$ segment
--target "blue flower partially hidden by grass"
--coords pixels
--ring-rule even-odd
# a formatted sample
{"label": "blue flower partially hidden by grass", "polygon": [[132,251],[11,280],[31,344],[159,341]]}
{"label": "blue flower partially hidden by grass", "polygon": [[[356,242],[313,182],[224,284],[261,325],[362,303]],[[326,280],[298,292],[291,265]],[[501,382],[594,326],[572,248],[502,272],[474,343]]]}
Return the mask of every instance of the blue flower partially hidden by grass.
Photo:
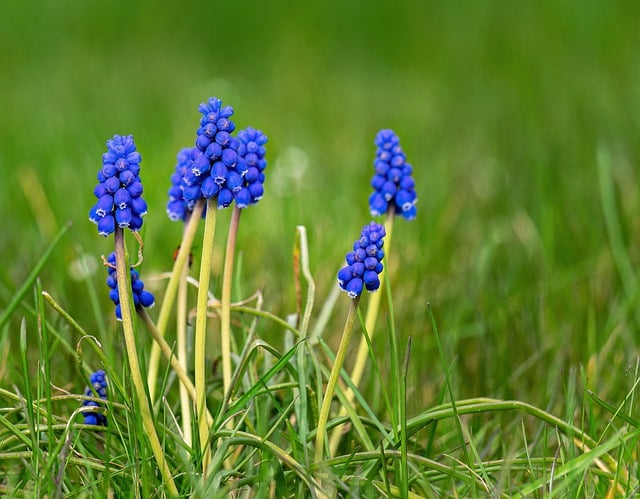
{"label": "blue flower partially hidden by grass", "polygon": [[142,218],[147,212],[147,205],[142,197],[143,189],[139,174],[140,170],[141,155],[137,151],[132,135],[126,136],[115,135],[112,139],[107,141],[107,152],[102,155],[103,166],[97,176],[99,182],[94,190],[94,194],[98,201],[91,209],[89,213],[89,219],[97,225],[99,234],[106,237],[113,233],[116,227],[128,228],[134,232],[140,230],[143,222]]}
{"label": "blue flower partially hidden by grass", "polygon": [[[95,397],[96,393],[102,400],[107,400],[107,381],[105,372],[102,369],[91,374],[90,378],[90,382],[95,392],[88,385],[85,389],[84,393],[85,397]],[[105,415],[99,412],[87,411],[82,413],[84,417],[84,424],[92,425],[107,426],[107,419]],[[84,400],[81,407],[104,407],[103,404],[93,400]]]}
{"label": "blue flower partially hidden by grass", "polygon": [[341,289],[347,293],[352,299],[360,295],[365,288],[369,291],[376,291],[380,286],[379,274],[383,271],[382,260],[384,256],[383,246],[386,233],[384,226],[371,221],[369,224],[363,227],[360,238],[354,243],[353,248],[346,256],[347,265],[338,272],[338,281]]}
{"label": "blue flower partially hidden by grass", "polygon": [[[155,299],[152,293],[144,289],[144,284],[140,277],[139,272],[131,267],[130,272],[131,285],[134,304],[137,307],[151,308],[155,303]],[[122,320],[121,310],[116,271],[116,260],[115,251],[109,255],[107,262],[110,264],[107,266],[108,272],[108,276],[106,282],[110,290],[109,296],[116,306],[115,309],[116,319]]]}
{"label": "blue flower partially hidden by grass", "polygon": [[263,185],[265,178],[264,171],[267,165],[265,157],[266,153],[266,149],[265,145],[268,140],[267,136],[261,131],[248,127],[237,134],[240,141],[240,145],[238,149],[238,154],[244,161],[247,167],[242,178],[241,188],[234,192],[234,197],[236,204],[239,208],[244,208],[250,205],[255,205],[262,198],[264,191]]}
{"label": "blue flower partially hidden by grass", "polygon": [[412,174],[412,166],[406,161],[406,157],[400,145],[398,136],[391,130],[386,129],[379,132],[376,137],[375,142],[377,149],[374,163],[375,173],[371,183],[374,190],[369,199],[370,212],[374,216],[384,215],[392,205],[396,214],[401,214],[405,219],[410,220],[416,217],[416,208],[417,196],[415,190],[415,184]]}

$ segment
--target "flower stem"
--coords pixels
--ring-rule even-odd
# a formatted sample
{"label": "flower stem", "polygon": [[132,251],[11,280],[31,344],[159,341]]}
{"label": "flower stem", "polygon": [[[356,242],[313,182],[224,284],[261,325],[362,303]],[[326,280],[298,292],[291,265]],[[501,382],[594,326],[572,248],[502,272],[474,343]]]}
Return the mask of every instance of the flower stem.
{"label": "flower stem", "polygon": [[[186,226],[177,256],[175,260],[171,276],[164,295],[157,322],[157,327],[160,334],[164,337],[179,281],[181,280],[182,270],[186,265],[202,214],[204,207],[204,199],[197,202]],[[154,341],[151,350],[147,380],[151,400],[154,401],[155,390],[159,367],[160,354],[161,354],[159,345]]]}
{"label": "flower stem", "polygon": [[325,429],[329,414],[332,400],[335,389],[346,354],[352,333],[355,320],[360,299],[360,295],[355,298],[351,300],[351,304],[343,331],[341,340],[329,378],[323,399],[319,416],[315,444],[315,454],[314,461],[317,463],[323,458]]}
{"label": "flower stem", "polygon": [[[231,288],[232,288],[234,259],[237,236],[242,210],[235,204],[232,213],[227,241],[224,265],[221,298],[221,340],[223,375],[223,381],[224,393],[226,397],[230,397],[231,380],[232,379],[230,337],[231,339],[230,322]],[[230,420],[231,428],[233,424]]]}
{"label": "flower stem", "polygon": [[[389,255],[391,244],[395,215],[394,207],[392,204],[387,212],[384,225],[386,233],[385,240],[385,264],[383,270],[379,275],[380,283],[379,291],[371,294],[368,304],[365,319],[365,330],[369,338],[372,342],[374,333],[384,287],[389,266]],[[353,384],[357,389],[361,381],[368,356],[369,347],[366,339],[363,334],[360,341],[352,373],[350,377]],[[330,438],[330,456],[333,457],[337,451],[342,435],[342,430],[341,425],[334,428]],[[355,396],[354,392],[348,387],[345,395],[349,405],[353,404]],[[347,411],[343,407],[340,411],[340,417],[347,415]]]}
{"label": "flower stem", "polygon": [[210,458],[210,448],[208,444],[209,430],[206,414],[206,381],[205,377],[206,341],[207,305],[216,222],[216,213],[217,207],[215,199],[208,199],[205,223],[197,300],[197,309],[195,333],[195,343],[194,347],[195,357],[194,361],[195,375],[196,409],[196,418],[198,423],[200,444],[202,453],[203,477],[206,473]]}
{"label": "flower stem", "polygon": [[[186,373],[188,370],[187,347],[187,306],[188,284],[187,280],[189,272],[189,265],[184,265],[182,270],[178,288],[176,319],[177,352],[180,368]],[[180,402],[181,410],[183,435],[185,443],[190,447],[192,446],[192,402],[186,385],[183,382],[180,386]],[[193,393],[193,398],[195,401],[195,387]]]}
{"label": "flower stem", "polygon": [[178,492],[169,468],[152,419],[151,410],[147,396],[139,364],[134,332],[133,317],[131,311],[131,288],[129,267],[125,244],[124,231],[118,227],[115,232],[116,273],[125,343],[127,352],[132,382],[138,399],[138,403],[143,424],[153,452],[170,495],[177,496]]}

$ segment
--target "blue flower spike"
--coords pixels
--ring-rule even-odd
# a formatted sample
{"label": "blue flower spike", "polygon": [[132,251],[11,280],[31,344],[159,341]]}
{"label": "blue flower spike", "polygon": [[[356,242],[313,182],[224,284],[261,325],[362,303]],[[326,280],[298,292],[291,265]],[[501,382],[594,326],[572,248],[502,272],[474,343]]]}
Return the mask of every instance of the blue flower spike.
{"label": "blue flower spike", "polygon": [[[231,135],[235,128],[235,124],[230,119],[234,112],[232,106],[222,106],[222,100],[212,97],[206,102],[199,105],[199,110],[201,117],[194,148],[191,151],[190,160],[180,181],[180,186],[186,210],[192,210],[196,202],[200,199],[210,199],[217,195],[218,207],[223,208],[229,206],[233,201],[235,192],[240,189],[246,168],[244,161],[238,154],[238,150],[241,144],[238,138]],[[170,217],[175,216],[179,218],[179,207],[168,208]],[[170,202],[175,201],[170,191]]]}
{"label": "blue flower spike", "polygon": [[357,298],[365,288],[371,292],[377,290],[380,286],[379,274],[384,270],[382,262],[384,255],[383,246],[386,233],[384,226],[371,221],[369,224],[363,227],[360,238],[354,243],[353,248],[346,256],[347,265],[338,272],[338,281],[341,289],[347,293],[350,298]]}
{"label": "blue flower spike", "polygon": [[[144,284],[140,277],[139,273],[135,269],[131,268],[130,273],[133,300],[136,307],[150,308],[156,303],[152,293],[144,289]],[[120,302],[117,280],[116,267],[116,261],[115,252],[112,252],[107,259],[108,276],[106,282],[110,289],[109,296],[116,306],[115,309],[116,318],[121,321],[122,320]]]}
{"label": "blue flower spike", "polygon": [[396,215],[401,214],[407,221],[416,218],[416,208],[417,196],[414,188],[415,184],[412,175],[412,166],[406,161],[406,157],[400,145],[398,136],[391,130],[385,129],[378,132],[375,141],[377,147],[376,156],[374,163],[375,173],[371,183],[374,190],[369,199],[370,212],[374,216],[380,216],[385,214],[392,205]]}
{"label": "blue flower spike", "polygon": [[107,141],[107,152],[102,155],[103,168],[97,174],[98,183],[94,190],[94,195],[98,200],[89,213],[89,219],[97,225],[99,234],[106,237],[113,233],[116,227],[127,228],[134,232],[140,231],[143,221],[142,217],[147,213],[147,205],[142,197],[143,189],[139,175],[140,169],[141,156],[137,151],[132,135],[124,136],[116,135]]}
{"label": "blue flower spike", "polygon": [[[93,390],[88,385],[85,389],[84,394],[85,397],[95,397],[97,393],[100,399],[107,400],[107,380],[105,372],[102,369],[91,374],[90,380]],[[105,415],[99,412],[87,411],[82,413],[84,417],[84,424],[102,426],[107,426],[107,419]],[[84,400],[82,403],[82,407],[104,407],[103,404],[93,400]]]}

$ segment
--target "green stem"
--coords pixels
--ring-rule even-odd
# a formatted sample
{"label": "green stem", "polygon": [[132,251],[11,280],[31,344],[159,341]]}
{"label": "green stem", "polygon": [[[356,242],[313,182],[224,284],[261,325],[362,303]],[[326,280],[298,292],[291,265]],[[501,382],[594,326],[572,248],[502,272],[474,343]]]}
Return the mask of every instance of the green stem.
{"label": "green stem", "polygon": [[151,410],[147,396],[138,360],[133,321],[131,310],[131,289],[129,268],[125,245],[124,230],[116,227],[115,236],[116,270],[118,290],[119,295],[124,336],[132,381],[138,400],[138,404],[143,424],[153,452],[170,495],[178,497],[178,492],[172,476],[152,419]]}
{"label": "green stem", "polygon": [[[236,242],[242,210],[234,205],[231,218],[227,241],[224,265],[221,298],[221,341],[223,376],[223,384],[225,396],[230,396],[231,380],[232,376],[230,338],[231,338],[230,321],[231,292],[233,277],[233,270]],[[233,422],[229,420],[229,425],[233,426]]]}
{"label": "green stem", "polygon": [[197,300],[197,308],[194,349],[195,355],[194,361],[195,375],[196,409],[196,418],[198,423],[199,437],[202,455],[203,474],[205,476],[210,458],[210,448],[208,444],[209,430],[206,414],[206,381],[205,377],[207,306],[216,222],[217,206],[215,199],[208,199],[205,223]]}
{"label": "green stem", "polygon": [[[182,370],[186,373],[188,370],[187,347],[187,320],[188,313],[187,306],[188,284],[187,279],[189,272],[189,266],[185,265],[181,273],[178,290],[176,318],[177,351],[179,364]],[[180,385],[180,400],[183,436],[185,442],[190,448],[192,445],[192,401],[186,385],[184,383]],[[193,397],[195,401],[195,389],[194,387]]]}
{"label": "green stem", "polygon": [[327,386],[322,403],[318,421],[315,445],[315,454],[314,463],[320,462],[323,456],[324,447],[325,429],[329,414],[333,396],[352,334],[355,320],[360,299],[360,295],[351,301],[351,305],[348,314],[343,331],[341,340],[329,378]]}
{"label": "green stem", "polygon": [[[171,276],[164,295],[157,322],[157,327],[163,337],[166,331],[173,303],[174,303],[178,284],[181,280],[182,270],[186,265],[202,214],[204,207],[204,199],[197,202],[186,226],[177,256],[175,260]],[[161,352],[158,344],[154,342],[151,350],[147,380],[151,400],[154,401],[156,383],[158,374],[160,356]]]}
{"label": "green stem", "polygon": [[[386,233],[384,246],[385,252],[385,262],[383,270],[380,274],[380,287],[379,291],[370,295],[365,320],[365,329],[369,337],[369,341],[372,342],[381,301],[383,287],[385,283],[389,265],[388,265],[394,223],[395,215],[394,205],[389,207],[384,224]],[[350,377],[354,386],[358,388],[361,381],[368,356],[369,348],[366,339],[363,335],[360,341],[352,373]],[[333,430],[330,440],[331,456],[335,455],[342,436],[342,428],[338,427]],[[349,388],[346,392],[347,400],[349,404],[353,403],[355,396],[354,391]],[[340,412],[340,416],[345,416],[347,413],[343,407]]]}

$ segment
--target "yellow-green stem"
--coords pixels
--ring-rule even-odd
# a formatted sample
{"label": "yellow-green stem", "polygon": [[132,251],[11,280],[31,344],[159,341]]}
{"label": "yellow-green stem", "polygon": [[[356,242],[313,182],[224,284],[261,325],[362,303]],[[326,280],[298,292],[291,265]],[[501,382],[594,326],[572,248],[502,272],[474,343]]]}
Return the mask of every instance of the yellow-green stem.
{"label": "yellow-green stem", "polygon": [[131,311],[131,289],[129,267],[125,244],[123,228],[116,228],[115,236],[116,269],[117,281],[125,343],[127,352],[132,382],[138,399],[138,403],[143,424],[153,452],[170,495],[177,496],[178,492],[172,476],[152,419],[151,410],[147,396],[139,364],[134,332],[133,319]]}
{"label": "yellow-green stem", "polygon": [[206,473],[210,458],[210,447],[208,443],[209,427],[206,415],[206,381],[205,377],[207,308],[208,294],[212,260],[216,221],[217,207],[215,199],[208,199],[207,204],[207,209],[204,232],[197,301],[197,309],[194,348],[195,387],[196,395],[196,417],[198,425],[204,476]]}
{"label": "yellow-green stem", "polygon": [[345,324],[341,340],[329,378],[323,399],[319,416],[315,444],[315,455],[314,462],[317,463],[322,460],[324,448],[325,429],[329,414],[334,391],[337,384],[353,330],[354,323],[356,318],[360,296],[355,297],[357,298],[352,299],[348,315]]}
{"label": "yellow-green stem", "polygon": [[[371,342],[373,339],[381,300],[388,270],[389,253],[391,244],[395,213],[392,205],[387,213],[384,225],[386,234],[384,240],[385,260],[383,270],[379,276],[380,282],[380,289],[370,295],[365,318],[365,329]],[[361,382],[368,357],[369,347],[364,334],[360,341],[352,373],[350,378],[354,386],[357,388]],[[334,457],[342,437],[342,424],[333,429],[330,439],[330,456]],[[346,391],[346,397],[349,405],[353,404],[355,396],[354,392],[349,387]],[[340,417],[347,415],[346,409],[341,408],[340,413]]]}
{"label": "yellow-green stem", "polygon": [[[188,284],[187,279],[189,272],[189,266],[185,265],[182,271],[178,289],[176,319],[177,350],[179,363],[182,370],[186,373],[188,370],[187,347],[187,317],[188,313],[187,306]],[[183,437],[186,444],[191,448],[192,442],[192,402],[187,388],[184,384],[180,384],[180,399],[182,422]],[[193,399],[195,400],[195,389],[194,387]]]}
{"label": "yellow-green stem", "polygon": [[[202,214],[204,207],[204,200],[200,200],[196,204],[187,224],[186,225],[183,237],[163,299],[157,322],[157,327],[160,334],[164,337],[172,307],[174,302],[179,281],[181,280],[182,270],[186,265]],[[155,396],[155,390],[159,366],[160,355],[161,353],[158,344],[154,342],[152,348],[150,356],[147,380],[151,400],[153,403]]]}
{"label": "yellow-green stem", "polygon": [[[231,355],[230,340],[231,336],[230,325],[230,316],[231,294],[233,275],[233,269],[236,243],[241,213],[241,209],[234,205],[228,234],[224,265],[221,298],[221,341],[224,393],[228,398],[231,382],[232,373],[231,364]],[[229,421],[230,428],[233,426],[233,422]]]}

